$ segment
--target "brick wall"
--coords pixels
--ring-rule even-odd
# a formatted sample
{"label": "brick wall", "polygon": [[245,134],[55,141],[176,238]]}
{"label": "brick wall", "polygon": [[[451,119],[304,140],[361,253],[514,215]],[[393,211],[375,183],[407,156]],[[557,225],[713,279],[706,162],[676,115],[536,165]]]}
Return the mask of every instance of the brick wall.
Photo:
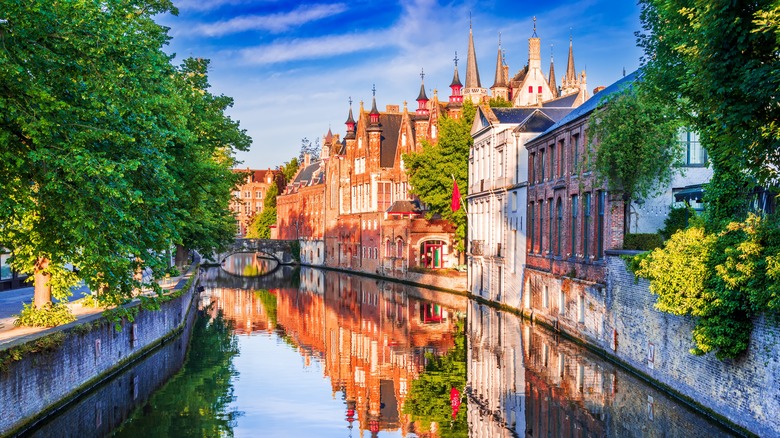
{"label": "brick wall", "polygon": [[[74,329],[86,320],[63,326],[58,330],[66,335],[63,344],[54,351],[25,355],[21,360],[11,363],[8,370],[0,376],[0,434],[7,433],[30,421],[40,414],[87,389],[120,365],[136,357],[146,349],[156,345],[180,327],[193,302],[195,283],[188,291],[168,302],[163,303],[159,311],[141,311],[132,323],[124,321],[122,331],[118,332],[99,315],[85,319],[90,322],[103,321],[90,332],[81,334]],[[15,343],[8,344],[7,349],[26,342],[33,342],[40,336],[24,337]]]}

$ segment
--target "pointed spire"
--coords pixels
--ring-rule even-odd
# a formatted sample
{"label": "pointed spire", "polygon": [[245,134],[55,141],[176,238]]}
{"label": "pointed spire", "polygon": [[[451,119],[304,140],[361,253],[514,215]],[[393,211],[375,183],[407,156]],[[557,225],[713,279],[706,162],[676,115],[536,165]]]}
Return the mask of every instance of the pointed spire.
{"label": "pointed spire", "polygon": [[460,87],[461,89],[463,85],[461,82],[459,78],[458,65],[458,61],[457,52],[455,52],[454,65],[455,65],[454,70],[454,74],[453,79],[450,85],[454,92],[454,88],[456,85],[460,91]]}
{"label": "pointed spire", "polygon": [[572,37],[570,33],[570,43],[569,48],[567,69],[565,79],[569,84],[573,84],[577,80],[577,76],[575,67],[574,62],[573,48]]}
{"label": "pointed spire", "polygon": [[380,114],[377,109],[376,102],[376,90],[375,83],[372,87],[372,95],[373,93],[372,102],[372,108],[369,114],[370,120],[371,125],[379,125],[379,118]]}
{"label": "pointed spire", "polygon": [[497,57],[496,64],[496,68],[494,82],[493,86],[490,88],[503,87],[507,87],[505,76],[504,78],[503,57],[503,53],[501,47],[501,35],[499,32],[499,40]]}
{"label": "pointed spire", "polygon": [[550,61],[549,80],[549,84],[552,94],[553,98],[559,97],[558,94],[557,82],[556,81],[554,69],[553,48],[553,44],[551,44],[551,57]]}
{"label": "pointed spire", "polygon": [[417,98],[418,108],[415,112],[419,115],[426,115],[429,113],[427,104],[429,100],[425,92],[424,79],[425,73],[424,75],[424,70],[421,70],[420,76],[421,78],[421,85],[419,94]]}
{"label": "pointed spire", "polygon": [[353,116],[352,107],[352,100],[350,96],[349,101],[349,113],[347,121],[345,123],[347,130],[345,137],[345,139],[351,139],[355,137],[355,128],[356,124],[355,120]]}
{"label": "pointed spire", "polygon": [[475,51],[473,37],[473,32],[471,28],[471,23],[470,21],[469,40],[467,57],[466,76],[466,81],[465,88],[469,89],[472,88],[482,88],[480,79]]}

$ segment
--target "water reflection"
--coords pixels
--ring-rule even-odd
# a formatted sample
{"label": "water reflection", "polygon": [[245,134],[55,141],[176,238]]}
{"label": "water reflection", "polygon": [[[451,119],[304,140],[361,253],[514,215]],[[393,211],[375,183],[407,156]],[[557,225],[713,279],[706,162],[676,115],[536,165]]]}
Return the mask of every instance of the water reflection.
{"label": "water reflection", "polygon": [[264,275],[272,272],[279,267],[279,263],[274,259],[267,256],[261,253],[237,253],[227,257],[222,263],[222,268],[227,272],[233,275],[245,277],[255,277]]}
{"label": "water reflection", "polygon": [[[141,405],[116,433],[121,436],[172,436],[461,437],[605,436],[609,437],[698,436],[724,436],[728,433],[633,376],[580,346],[510,315],[455,295],[334,272],[302,268],[299,272],[281,269],[262,277],[239,277],[215,268],[201,272],[203,291],[186,362],[177,374],[186,344],[172,343],[161,360],[153,354],[132,371],[109,382],[105,393],[89,395],[66,416],[53,419],[37,436],[99,436],[108,434],[135,407]],[[145,403],[147,396],[174,373],[173,377]]]}
{"label": "water reflection", "polygon": [[234,358],[239,352],[232,321],[223,317],[221,312],[213,306],[207,305],[202,309],[194,327],[190,349],[182,370],[159,391],[117,431],[116,436],[138,437],[143,436],[161,437],[184,436],[200,436],[204,437],[231,436],[237,419],[241,414],[233,404],[234,400],[233,387],[238,374],[232,363]]}
{"label": "water reflection", "polygon": [[729,436],[728,432],[676,402],[666,395],[646,385],[631,374],[591,353],[582,347],[543,329],[535,328],[511,315],[471,302],[468,314],[470,351],[468,356],[469,404],[469,423],[472,437],[547,436],[665,437],[696,437]]}

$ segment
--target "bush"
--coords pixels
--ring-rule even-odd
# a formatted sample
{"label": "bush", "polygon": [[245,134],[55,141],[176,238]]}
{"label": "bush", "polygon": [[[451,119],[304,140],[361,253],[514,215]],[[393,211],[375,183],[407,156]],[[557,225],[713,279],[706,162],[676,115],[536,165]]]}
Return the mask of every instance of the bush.
{"label": "bush", "polygon": [[675,232],[687,228],[690,217],[694,214],[691,208],[687,206],[682,207],[673,207],[664,221],[664,227],[658,231],[664,240],[668,240]]}
{"label": "bush", "polygon": [[32,304],[24,304],[23,308],[18,317],[14,322],[14,326],[43,327],[53,327],[69,323],[77,320],[71,312],[68,306],[63,303],[47,303],[41,307],[36,307]]}
{"label": "bush", "polygon": [[649,251],[662,246],[663,242],[661,235],[654,233],[627,233],[624,238],[624,242],[623,249],[628,250],[636,250]]}

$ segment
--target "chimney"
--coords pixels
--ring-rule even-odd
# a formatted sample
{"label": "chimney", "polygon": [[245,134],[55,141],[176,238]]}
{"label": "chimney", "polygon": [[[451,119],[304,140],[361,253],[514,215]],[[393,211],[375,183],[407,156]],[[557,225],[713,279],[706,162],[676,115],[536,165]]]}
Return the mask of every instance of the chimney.
{"label": "chimney", "polygon": [[308,167],[310,164],[310,155],[309,153],[305,153],[304,156],[304,167]]}

